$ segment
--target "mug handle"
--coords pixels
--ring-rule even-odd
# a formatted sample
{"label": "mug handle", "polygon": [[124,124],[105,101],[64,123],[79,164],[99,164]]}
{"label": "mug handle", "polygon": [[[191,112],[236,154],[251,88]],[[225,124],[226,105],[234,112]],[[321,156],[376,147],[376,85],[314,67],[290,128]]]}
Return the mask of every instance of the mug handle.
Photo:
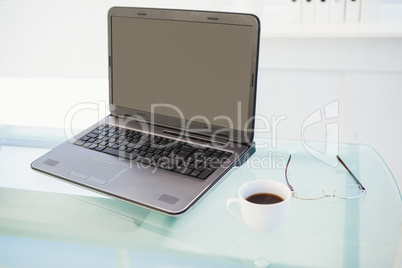
{"label": "mug handle", "polygon": [[238,198],[231,198],[227,201],[226,206],[228,211],[234,216],[241,221],[243,221],[242,217],[237,213],[232,210],[231,207],[232,204],[237,204],[240,209],[240,203]]}

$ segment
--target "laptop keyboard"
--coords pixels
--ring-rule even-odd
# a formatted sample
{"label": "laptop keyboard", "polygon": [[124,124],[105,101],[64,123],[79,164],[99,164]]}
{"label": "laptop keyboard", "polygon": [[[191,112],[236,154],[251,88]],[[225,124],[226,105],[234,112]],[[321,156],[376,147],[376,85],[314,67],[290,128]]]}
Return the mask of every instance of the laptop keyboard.
{"label": "laptop keyboard", "polygon": [[205,179],[214,172],[217,168],[226,163],[232,153],[225,151],[196,145],[181,141],[177,141],[172,139],[109,125],[103,124],[73,143],[80,146],[93,150],[125,158],[131,160],[135,161],[143,166],[152,166],[179,173],[201,179]]}

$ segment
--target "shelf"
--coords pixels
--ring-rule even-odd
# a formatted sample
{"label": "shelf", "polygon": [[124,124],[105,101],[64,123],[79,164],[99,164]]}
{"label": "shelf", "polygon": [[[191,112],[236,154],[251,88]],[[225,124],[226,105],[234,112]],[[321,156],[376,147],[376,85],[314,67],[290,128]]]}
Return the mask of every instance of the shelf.
{"label": "shelf", "polygon": [[289,11],[286,5],[269,5],[264,9],[264,13],[261,19],[261,34],[262,38],[402,38],[402,3],[382,3],[380,13],[380,17],[378,22],[330,22],[326,23],[304,22],[291,22]]}
{"label": "shelf", "polygon": [[279,37],[282,38],[308,38],[312,37],[321,38],[402,38],[402,23],[382,23],[377,23],[275,23],[263,25],[261,27],[261,38],[268,38]]}

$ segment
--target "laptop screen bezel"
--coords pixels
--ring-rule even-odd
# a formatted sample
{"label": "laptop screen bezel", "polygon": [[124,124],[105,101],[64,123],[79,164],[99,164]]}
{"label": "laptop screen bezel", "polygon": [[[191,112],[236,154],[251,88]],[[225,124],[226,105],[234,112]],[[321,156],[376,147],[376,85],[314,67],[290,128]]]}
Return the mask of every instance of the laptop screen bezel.
{"label": "laptop screen bezel", "polygon": [[147,19],[160,19],[212,23],[216,23],[251,26],[253,39],[252,42],[252,56],[250,70],[250,81],[248,111],[248,119],[247,129],[243,130],[231,129],[215,125],[207,125],[201,122],[191,122],[191,132],[205,136],[218,138],[244,144],[251,144],[254,138],[256,94],[260,30],[260,23],[257,16],[250,14],[201,11],[178,10],[170,9],[138,8],[120,7],[112,7],[108,13],[108,46],[109,64],[108,68],[109,72],[109,107],[112,115],[122,117],[129,117],[149,124],[153,124],[172,129],[181,130],[187,124],[186,120],[160,114],[152,114],[146,111],[131,109],[115,105],[113,98],[113,66],[112,43],[112,17],[127,17]]}

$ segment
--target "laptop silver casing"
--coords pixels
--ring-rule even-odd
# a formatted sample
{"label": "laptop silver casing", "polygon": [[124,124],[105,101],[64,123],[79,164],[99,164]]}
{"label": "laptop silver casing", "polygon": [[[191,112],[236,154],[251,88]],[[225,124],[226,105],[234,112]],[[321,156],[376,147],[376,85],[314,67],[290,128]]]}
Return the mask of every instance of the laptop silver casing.
{"label": "laptop silver casing", "polygon": [[[35,170],[55,177],[66,182],[115,198],[170,215],[180,215],[188,210],[227,173],[234,166],[243,164],[255,150],[253,139],[254,133],[254,122],[256,87],[258,63],[259,25],[258,18],[253,15],[215,12],[156,9],[115,7],[110,9],[108,14],[109,28],[109,84],[111,114],[34,161],[30,166]],[[157,17],[163,19],[194,21],[209,23],[232,23],[247,24],[254,28],[253,41],[253,55],[250,68],[250,88],[244,89],[249,91],[250,97],[249,114],[251,122],[244,131],[233,131],[237,134],[229,136],[208,134],[204,132],[198,133],[193,131],[185,132],[180,127],[180,120],[162,115],[154,115],[143,111],[115,106],[113,100],[113,67],[111,63],[113,59],[111,44],[111,20],[112,16],[135,17]],[[150,166],[144,166],[134,161],[84,148],[73,144],[77,140],[102,124],[107,124],[148,133],[172,139],[180,139],[195,144],[218,149],[232,153],[225,165],[220,167],[205,180]],[[112,173],[106,181],[102,178],[97,180],[97,176],[102,177],[100,169],[92,174],[84,174],[80,171],[86,164],[89,168],[91,163],[97,163],[105,167],[110,167]],[[215,127],[211,129],[219,132],[219,127]],[[199,129],[204,128],[200,124]]]}

